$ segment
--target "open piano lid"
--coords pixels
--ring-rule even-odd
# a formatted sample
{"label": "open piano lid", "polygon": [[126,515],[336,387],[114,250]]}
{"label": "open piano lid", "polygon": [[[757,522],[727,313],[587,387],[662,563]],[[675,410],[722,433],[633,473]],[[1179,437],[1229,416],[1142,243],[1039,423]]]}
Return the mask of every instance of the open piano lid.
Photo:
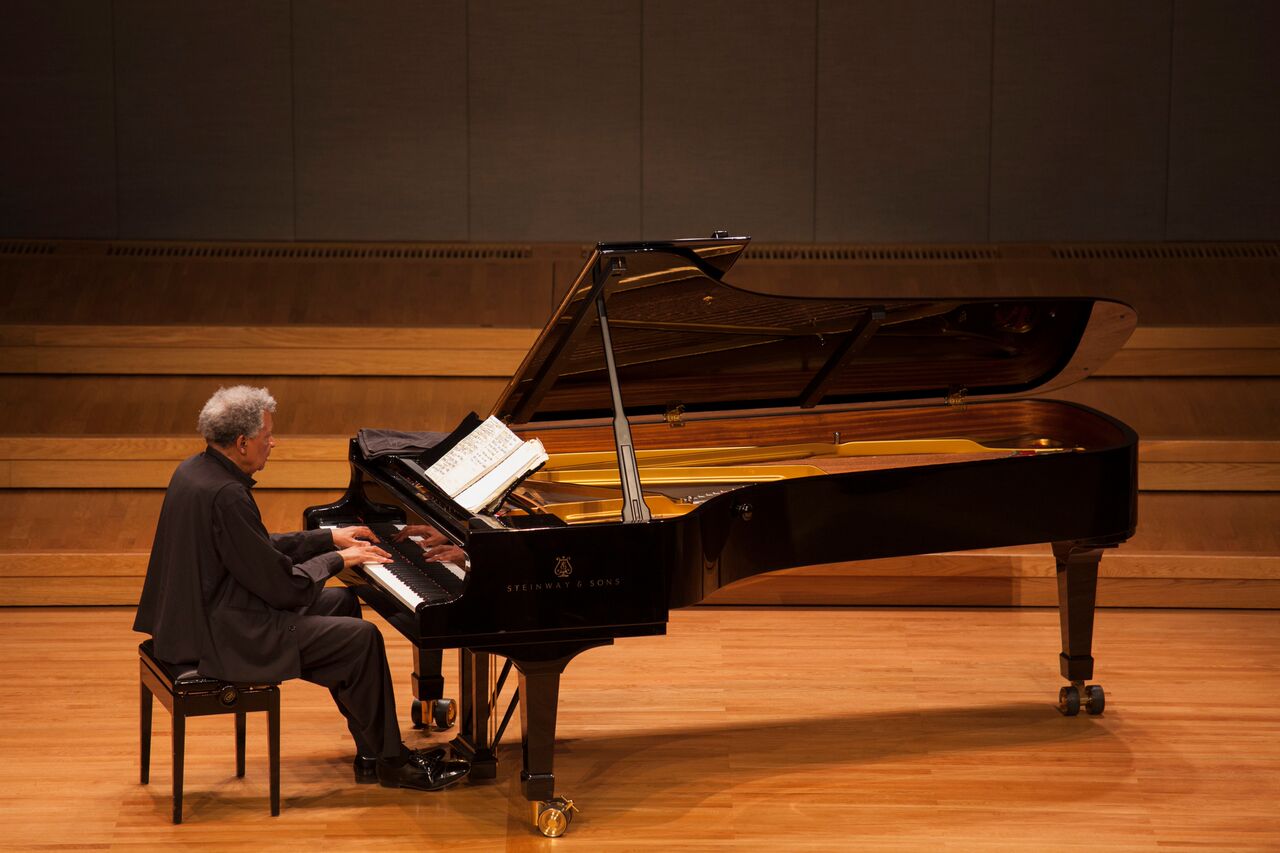
{"label": "open piano lid", "polygon": [[596,303],[604,299],[622,397],[629,416],[662,415],[677,409],[686,413],[839,406],[925,405],[1023,395],[1060,387],[1086,377],[1123,345],[1137,322],[1134,310],[1124,303],[1088,298],[833,298],[766,295],[737,288],[721,280],[749,243],[748,236],[656,242],[599,244],[494,407],[494,414],[511,423],[611,417],[612,404]]}

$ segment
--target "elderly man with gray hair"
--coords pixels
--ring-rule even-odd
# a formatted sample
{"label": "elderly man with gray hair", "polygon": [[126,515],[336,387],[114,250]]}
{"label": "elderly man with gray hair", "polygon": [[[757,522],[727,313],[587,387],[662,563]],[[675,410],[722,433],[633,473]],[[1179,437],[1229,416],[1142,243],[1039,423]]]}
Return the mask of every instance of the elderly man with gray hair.
{"label": "elderly man with gray hair", "polygon": [[458,781],[470,770],[465,762],[445,760],[444,750],[411,751],[402,744],[382,635],[376,626],[361,619],[359,601],[348,588],[325,588],[325,582],[344,568],[371,561],[388,562],[388,554],[368,541],[373,533],[362,527],[268,535],[251,491],[273,448],[274,398],[263,388],[237,386],[219,389],[202,408],[197,423],[208,447],[178,465],[166,492],[133,629],[152,635],[156,657],[174,663],[192,663],[206,676],[236,682],[274,682],[298,677],[328,687],[356,743],[355,782],[434,791]]}

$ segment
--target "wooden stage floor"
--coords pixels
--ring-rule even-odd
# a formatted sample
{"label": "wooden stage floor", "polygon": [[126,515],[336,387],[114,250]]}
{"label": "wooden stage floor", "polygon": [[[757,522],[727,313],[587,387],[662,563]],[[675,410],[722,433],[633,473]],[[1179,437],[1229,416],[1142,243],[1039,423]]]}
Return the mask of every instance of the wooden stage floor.
{"label": "wooden stage floor", "polygon": [[[497,781],[428,794],[353,785],[346,729],[324,689],[294,681],[283,688],[282,815],[268,816],[265,718],[250,716],[248,776],[236,779],[231,717],[196,718],[188,723],[185,824],[170,825],[169,714],[156,705],[152,783],[138,785],[136,636],[129,631],[133,608],[6,609],[0,615],[1,743],[0,849],[201,849],[564,850],[1045,850],[1280,850],[1280,611],[1101,610],[1095,652],[1108,701],[1105,717],[1062,718],[1052,707],[1059,684],[1057,615],[1051,609],[695,609],[673,613],[668,637],[627,640],[583,654],[563,678],[557,771],[559,790],[583,809],[566,836],[551,841],[533,833],[518,788],[518,720],[507,734]],[[407,721],[409,649],[385,624],[403,717]],[[405,729],[412,746],[442,739]],[[457,655],[445,655],[451,684]]]}

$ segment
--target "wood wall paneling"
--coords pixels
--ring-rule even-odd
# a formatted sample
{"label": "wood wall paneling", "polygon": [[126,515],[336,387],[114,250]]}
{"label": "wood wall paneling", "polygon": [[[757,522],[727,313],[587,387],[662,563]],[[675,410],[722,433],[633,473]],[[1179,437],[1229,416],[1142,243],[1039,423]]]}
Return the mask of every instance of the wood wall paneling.
{"label": "wood wall paneling", "polygon": [[115,0],[117,126],[119,182],[119,233],[139,238],[293,239],[294,205],[290,3],[285,0],[193,0],[177,4],[163,0]]}
{"label": "wood wall paneling", "polygon": [[463,1],[423,3],[410,0],[374,0],[359,4],[331,0],[298,4],[293,7],[297,238],[323,240],[468,239],[466,11]]}
{"label": "wood wall paneling", "polygon": [[978,241],[987,239],[991,33],[991,0],[942,4],[921,0],[893,4],[863,1],[819,5],[817,62],[816,239],[820,241]]}
{"label": "wood wall paneling", "polygon": [[497,234],[516,240],[634,239],[640,232],[640,8],[638,3],[618,0],[585,4],[564,0],[481,0],[468,4],[468,73],[470,173],[470,239],[483,241]]}
{"label": "wood wall paneling", "polygon": [[0,46],[0,152],[0,237],[110,237],[116,233],[115,138],[111,4],[105,0],[20,0],[4,4]]}
{"label": "wood wall paneling", "polygon": [[651,239],[708,235],[718,228],[767,240],[813,240],[814,121],[816,9],[814,0],[785,4],[723,0],[693,4],[672,0],[649,0],[644,5],[644,238]]}
{"label": "wood wall paneling", "polygon": [[[309,324],[346,327],[346,342],[380,344],[387,332],[369,327],[426,327],[459,326],[541,327],[550,313],[554,248],[536,250],[527,245],[388,246],[376,249],[356,245],[222,246],[196,243],[160,245],[91,243],[78,247],[61,243],[52,255],[0,255],[0,276],[14,287],[0,291],[0,321],[10,323],[238,325],[274,325]],[[243,252],[243,256],[219,257],[217,251]]]}
{"label": "wood wall paneling", "polygon": [[1280,4],[1266,0],[1228,0],[1224,2],[1182,2],[1174,2],[1167,240],[1273,238],[1280,232],[1280,113],[1280,56],[1276,49],[1276,36],[1280,31]]}
{"label": "wood wall paneling", "polygon": [[[226,373],[319,376],[458,376],[505,379],[514,374],[537,335],[536,328],[418,327],[364,327],[364,335],[351,335],[348,327],[309,326],[89,325],[62,324],[40,325],[0,324],[0,374],[88,374],[205,375]],[[1094,376],[1157,377],[1280,377],[1280,326],[1194,327],[1146,327],[1106,346],[1107,362],[1098,365],[1099,356],[1079,355]],[[1069,367],[1063,373],[1073,381],[1080,379]],[[1115,309],[1128,316],[1129,308]]]}
{"label": "wood wall paneling", "polygon": [[1089,0],[1068,4],[1045,0],[996,0],[993,67],[990,240],[1053,239],[1088,240],[1152,240],[1163,239],[1168,125],[1170,3],[1166,0]]}
{"label": "wood wall paneling", "polygon": [[6,414],[0,421],[0,433],[7,435],[145,435],[182,436],[195,434],[195,418],[206,400],[220,386],[246,382],[267,387],[279,402],[275,431],[280,442],[292,435],[352,435],[363,426],[416,430],[452,429],[469,410],[487,414],[507,380],[442,377],[361,377],[199,376],[138,376],[0,376],[0,407]]}
{"label": "wood wall paneling", "polygon": [[1104,411],[1129,425],[1143,438],[1254,439],[1271,440],[1280,436],[1280,378],[1125,378],[1095,377],[1053,392],[1050,397],[1080,403]]}
{"label": "wood wall paneling", "polygon": [[0,325],[0,373],[190,375],[220,374],[422,376],[511,377],[536,336],[536,329],[510,329],[366,327],[358,336],[347,327],[129,326],[84,326],[62,324],[45,326]]}

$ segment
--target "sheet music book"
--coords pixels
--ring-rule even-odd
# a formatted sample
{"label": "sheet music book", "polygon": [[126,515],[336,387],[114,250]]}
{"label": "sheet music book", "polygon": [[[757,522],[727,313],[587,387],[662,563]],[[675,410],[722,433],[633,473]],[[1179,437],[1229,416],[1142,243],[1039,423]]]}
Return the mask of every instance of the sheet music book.
{"label": "sheet music book", "polygon": [[487,508],[500,499],[513,486],[547,461],[548,457],[542,444],[537,438],[523,441],[494,416],[476,424],[477,419],[471,414],[444,443],[452,443],[452,447],[426,468],[419,468],[423,475],[468,512],[475,513]]}

